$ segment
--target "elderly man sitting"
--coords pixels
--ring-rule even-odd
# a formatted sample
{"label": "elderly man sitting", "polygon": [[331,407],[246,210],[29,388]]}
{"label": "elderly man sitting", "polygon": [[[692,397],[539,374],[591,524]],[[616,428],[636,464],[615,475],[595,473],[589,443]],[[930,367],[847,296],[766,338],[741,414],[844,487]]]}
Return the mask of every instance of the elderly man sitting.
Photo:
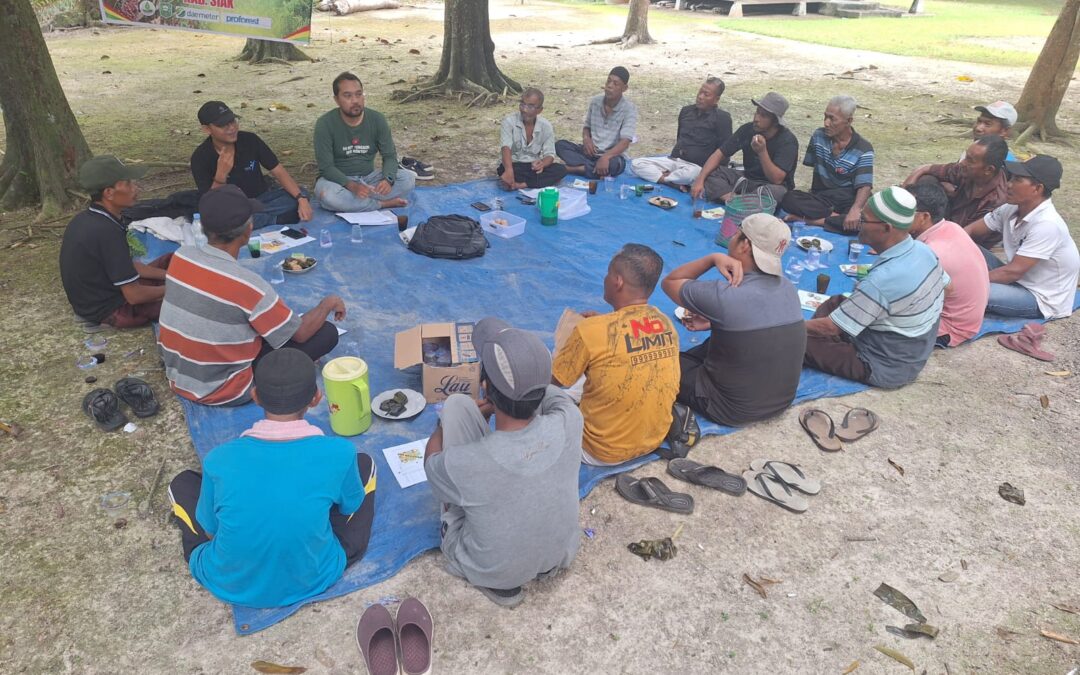
{"label": "elderly man sitting", "polygon": [[789,214],[788,220],[801,219],[810,224],[823,225],[828,229],[853,233],[858,230],[862,211],[870,195],[873,183],[874,147],[853,129],[852,120],[857,104],[853,97],[842,95],[831,98],[824,112],[824,125],[812,134],[803,162],[807,166],[814,167],[810,192],[796,191],[788,192],[780,207]]}
{"label": "elderly man sitting", "polygon": [[1080,266],[1080,254],[1066,224],[1051,200],[1052,193],[1060,186],[1062,167],[1056,158],[1042,154],[1023,162],[1007,162],[1005,168],[1009,175],[1007,203],[965,228],[973,238],[978,238],[990,231],[1002,233],[1005,252],[1005,262],[983,249],[989,270],[990,289],[987,311],[1000,315],[1025,318],[1050,319],[1066,317],[1072,314]]}
{"label": "elderly man sitting", "polygon": [[909,236],[917,205],[915,198],[903,188],[891,187],[872,196],[863,212],[858,240],[880,252],[880,257],[863,280],[859,281],[850,297],[834,296],[820,305],[807,325],[807,340],[804,365],[880,388],[898,388],[915,380],[933,351],[944,298],[944,289],[950,281],[932,250]]}
{"label": "elderly man sitting", "polygon": [[631,169],[634,174],[647,181],[673,185],[683,189],[692,183],[711,154],[717,150],[732,134],[732,120],[729,113],[719,108],[717,104],[725,88],[723,80],[717,77],[709,77],[700,87],[694,104],[685,106],[679,112],[675,146],[668,157],[646,157],[632,160]]}

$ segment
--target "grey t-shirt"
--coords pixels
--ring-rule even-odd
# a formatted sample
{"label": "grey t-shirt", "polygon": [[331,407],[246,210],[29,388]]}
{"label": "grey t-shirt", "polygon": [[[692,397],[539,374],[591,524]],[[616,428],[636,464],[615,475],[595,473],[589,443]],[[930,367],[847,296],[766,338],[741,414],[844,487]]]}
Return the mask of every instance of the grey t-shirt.
{"label": "grey t-shirt", "polygon": [[719,423],[738,426],[774,416],[789,407],[795,396],[800,378],[806,339],[805,325],[796,289],[788,279],[757,272],[749,272],[737,288],[723,280],[691,281],[683,285],[680,292],[681,303],[693,312],[710,319],[711,333],[703,366],[698,370],[693,395],[702,402],[705,416]]}
{"label": "grey t-shirt", "polygon": [[525,429],[511,432],[495,431],[474,443],[447,448],[427,461],[425,468],[432,492],[441,503],[451,505],[442,517],[447,528],[441,547],[451,567],[474,585],[500,589],[512,589],[556,567],[569,567],[580,545],[578,486],[583,420],[576,405],[563,390],[549,385],[539,412]]}

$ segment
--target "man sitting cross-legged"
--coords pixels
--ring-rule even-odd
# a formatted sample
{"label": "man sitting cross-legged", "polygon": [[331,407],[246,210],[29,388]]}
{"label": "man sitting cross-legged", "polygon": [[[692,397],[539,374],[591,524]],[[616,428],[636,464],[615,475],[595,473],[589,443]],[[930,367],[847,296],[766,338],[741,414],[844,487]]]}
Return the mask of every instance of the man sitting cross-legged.
{"label": "man sitting cross-legged", "polygon": [[[691,186],[690,193],[697,198],[704,197],[712,201],[727,202],[733,195],[735,188],[745,181],[741,187],[751,192],[763,187],[779,204],[787,192],[794,188],[794,175],[798,158],[798,139],[784,124],[784,115],[788,108],[787,99],[775,92],[768,92],[763,98],[751,101],[756,107],[752,122],[741,125],[707,160]],[[726,166],[735,153],[741,151],[744,167],[741,171]]]}
{"label": "man sitting cross-legged", "polygon": [[[481,363],[481,385],[487,396],[478,402],[460,393],[446,399],[439,424],[426,445],[425,470],[433,495],[442,504],[441,547],[448,571],[467,580],[498,605],[513,606],[523,601],[522,585],[538,577],[547,576],[570,566],[580,545],[578,481],[582,428],[581,413],[566,393],[551,385],[551,355],[537,336],[490,317],[477,322],[472,339]],[[495,415],[494,432],[487,420]]]}
{"label": "man sitting cross-legged", "polygon": [[181,529],[184,556],[195,579],[221,601],[258,608],[286,606],[321,593],[341,577],[346,567],[360,559],[367,549],[375,510],[376,468],[370,456],[359,453],[347,439],[325,436],[321,430],[304,420],[305,413],[322,399],[316,385],[316,367],[309,357],[296,349],[282,349],[266,356],[256,369],[253,396],[266,415],[236,439],[212,449],[203,460],[203,473],[185,470],[172,481],[169,491],[174,521]]}
{"label": "man sitting cross-legged", "polygon": [[625,169],[628,161],[626,151],[635,138],[638,114],[636,106],[623,95],[628,87],[629,72],[624,66],[617,66],[610,71],[604,86],[604,93],[591,97],[584,118],[581,145],[567,140],[559,140],[556,144],[556,153],[566,164],[568,172],[590,178],[620,175]]}
{"label": "man sitting cross-legged", "polygon": [[518,113],[508,115],[502,120],[500,133],[501,151],[501,162],[497,169],[501,187],[506,190],[555,186],[566,174],[566,168],[563,164],[555,162],[555,144],[553,127],[550,122],[539,116],[543,109],[544,95],[539,89],[528,88],[521,95]]}
{"label": "man sitting cross-legged", "polygon": [[1022,318],[1045,319],[1063,318],[1072,315],[1080,266],[1080,254],[1067,225],[1052,202],[1051,195],[1060,185],[1063,168],[1057,159],[1048,155],[1038,155],[1024,162],[1007,162],[1005,168],[1009,175],[1006,203],[965,228],[970,236],[978,242],[988,231],[1003,235],[1005,261],[1001,260],[984,248],[983,253],[988,265],[990,286],[987,309],[989,313]]}
{"label": "man sitting cross-legged", "polygon": [[662,272],[663,260],[652,248],[638,244],[627,244],[612,258],[603,281],[604,299],[615,311],[608,313],[586,312],[556,355],[553,365],[553,382],[565,387],[573,386],[584,374],[585,380],[580,406],[584,421],[582,462],[595,465],[618,464],[655,450],[667,436],[672,424],[672,409],[679,387],[678,335],[666,314],[647,303]]}
{"label": "man sitting cross-legged", "polygon": [[858,240],[881,253],[866,277],[857,283],[851,296],[836,295],[820,305],[807,325],[807,340],[804,364],[830,374],[884,388],[898,388],[915,380],[934,348],[948,278],[930,247],[909,237],[917,205],[915,198],[903,188],[891,187],[873,195],[864,210]]}
{"label": "man sitting cross-legged", "polygon": [[851,96],[836,96],[829,101],[824,114],[824,125],[812,134],[804,159],[802,164],[814,168],[810,192],[791,190],[782,201],[781,208],[789,214],[788,220],[803,219],[809,224],[823,225],[826,229],[854,234],[858,229],[862,210],[870,196],[873,182],[874,156],[873,146],[852,128],[852,119],[858,104]]}
{"label": "man sitting cross-legged", "polygon": [[[741,426],[777,415],[789,407],[797,392],[807,334],[796,288],[782,275],[781,257],[790,240],[790,228],[777,218],[767,214],[748,215],[728,245],[729,254],[714,253],[676,268],[661,283],[665,294],[688,311],[683,323],[690,330],[711,330],[710,336],[704,343],[680,354],[681,378],[678,401],[716,423]],[[714,267],[725,277],[721,280],[698,279]]]}
{"label": "man sitting cross-legged", "polygon": [[[315,189],[322,208],[337,212],[362,212],[407,205],[405,198],[415,187],[416,174],[399,166],[395,145],[386,118],[379,112],[366,107],[364,88],[359,78],[350,72],[343,72],[333,80],[332,89],[338,108],[322,115],[316,122],[314,133],[315,156],[319,171]],[[375,169],[375,154],[382,155],[382,171]]]}
{"label": "man sitting cross-legged", "polygon": [[717,77],[709,77],[699,88],[694,104],[684,106],[679,112],[675,145],[668,157],[645,157],[632,160],[631,169],[634,174],[647,181],[676,186],[685,191],[698,175],[707,159],[732,135],[732,120],[730,114],[717,106],[725,87],[723,80]]}
{"label": "man sitting cross-legged", "polygon": [[940,184],[921,182],[908,189],[916,200],[916,211],[910,232],[913,237],[930,247],[938,258],[941,266],[951,281],[946,288],[936,344],[943,347],[956,346],[975,336],[981,328],[989,293],[988,269],[982,251],[959,225],[946,219],[945,214],[948,200]]}
{"label": "man sitting cross-legged", "polygon": [[159,344],[170,386],[179,395],[204,405],[237,405],[249,402],[253,366],[270,351],[284,347],[298,348],[314,360],[330,352],[338,342],[337,328],[325,320],[332,312],[337,320],[343,319],[347,309],[339,296],[328,296],[301,317],[292,311],[262,277],[236,262],[241,249],[245,247],[252,234],[252,215],[262,207],[257,201],[248,199],[237,186],[227,185],[206,193],[198,203],[209,244],[203,247],[183,246],[174,254],[166,279],[166,291],[160,317]]}

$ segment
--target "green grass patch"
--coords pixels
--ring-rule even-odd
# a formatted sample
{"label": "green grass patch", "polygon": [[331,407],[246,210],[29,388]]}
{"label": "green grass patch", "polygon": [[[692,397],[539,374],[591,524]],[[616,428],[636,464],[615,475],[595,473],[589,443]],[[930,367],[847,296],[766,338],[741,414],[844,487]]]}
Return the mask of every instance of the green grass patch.
{"label": "green grass patch", "polygon": [[[895,54],[1011,66],[1032,66],[1061,8],[1061,0],[939,0],[924,4],[925,15],[917,17],[841,19],[812,15],[801,18],[782,16],[719,19],[722,28],[819,44]],[[889,0],[881,4],[906,10],[910,5],[910,0]]]}

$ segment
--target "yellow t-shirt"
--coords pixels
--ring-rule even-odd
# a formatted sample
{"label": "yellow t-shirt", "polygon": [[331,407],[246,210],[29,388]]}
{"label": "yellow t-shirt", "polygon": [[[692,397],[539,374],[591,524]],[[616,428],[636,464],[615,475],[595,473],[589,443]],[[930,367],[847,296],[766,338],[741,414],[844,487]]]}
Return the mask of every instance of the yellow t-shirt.
{"label": "yellow t-shirt", "polygon": [[633,305],[611,313],[582,319],[553,361],[553,375],[561,385],[570,386],[584,374],[586,378],[580,409],[584,419],[583,445],[590,455],[603,462],[618,463],[643,455],[657,448],[667,435],[672,421],[672,407],[679,389],[680,376],[678,335],[668,317],[650,305]]}

